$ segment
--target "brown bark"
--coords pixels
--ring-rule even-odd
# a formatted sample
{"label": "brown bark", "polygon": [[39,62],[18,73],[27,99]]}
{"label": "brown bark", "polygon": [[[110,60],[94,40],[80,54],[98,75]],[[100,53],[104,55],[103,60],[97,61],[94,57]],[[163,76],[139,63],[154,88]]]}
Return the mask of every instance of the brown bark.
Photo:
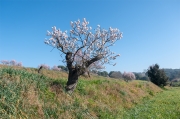
{"label": "brown bark", "polygon": [[68,80],[65,88],[66,90],[66,91],[70,92],[68,91],[73,92],[76,87],[78,80],[78,72],[77,68],[73,67],[72,65],[71,56],[72,58],[72,53],[70,52],[69,51],[66,55],[66,59],[67,65],[69,72],[68,76]]}
{"label": "brown bark", "polygon": [[40,72],[43,67],[44,66],[40,66],[39,70],[38,68],[38,73],[40,73]]}
{"label": "brown bark", "polygon": [[74,91],[74,90],[76,87],[78,80],[79,75],[78,77],[78,71],[74,69],[69,71],[68,80],[66,86],[66,91]]}
{"label": "brown bark", "polygon": [[[73,62],[71,58],[72,58],[72,53],[70,52],[69,51],[66,55],[66,59],[68,70],[69,70],[68,79],[65,89],[67,90],[65,91],[72,92],[73,92],[76,87],[78,80],[78,78],[79,76],[84,74],[87,70],[87,69],[89,66],[90,65],[94,62],[100,60],[102,57],[102,55],[99,55],[90,60],[85,62],[82,66],[75,66],[75,68],[72,64]],[[88,74],[90,78],[89,71],[88,73]]]}

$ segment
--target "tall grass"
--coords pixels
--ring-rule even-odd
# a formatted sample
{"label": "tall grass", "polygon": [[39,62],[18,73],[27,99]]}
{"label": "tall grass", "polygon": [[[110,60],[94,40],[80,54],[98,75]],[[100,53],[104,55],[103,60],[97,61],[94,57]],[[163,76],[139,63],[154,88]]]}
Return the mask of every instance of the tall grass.
{"label": "tall grass", "polygon": [[171,88],[170,90],[166,90],[162,93],[159,94],[152,98],[148,100],[144,100],[143,103],[140,104],[135,106],[135,107],[130,110],[126,110],[126,111],[123,118],[128,119],[141,119],[139,118],[146,119],[180,119],[180,88]]}
{"label": "tall grass", "polygon": [[37,73],[37,69],[28,68],[4,67],[1,66],[0,71],[0,118],[6,119],[11,118],[30,118],[37,119],[41,118],[66,119],[74,118],[83,119],[91,119],[96,118],[109,119],[120,118],[124,112],[124,108],[128,109],[132,107],[136,104],[140,102],[143,97],[151,97],[162,90],[156,86],[149,82],[141,81],[133,81],[128,83],[122,80],[118,80],[96,76],[88,79],[84,79],[84,77],[80,77],[76,90],[71,94],[66,93],[64,89],[67,79],[67,73],[59,72],[55,71],[43,70],[40,75]]}

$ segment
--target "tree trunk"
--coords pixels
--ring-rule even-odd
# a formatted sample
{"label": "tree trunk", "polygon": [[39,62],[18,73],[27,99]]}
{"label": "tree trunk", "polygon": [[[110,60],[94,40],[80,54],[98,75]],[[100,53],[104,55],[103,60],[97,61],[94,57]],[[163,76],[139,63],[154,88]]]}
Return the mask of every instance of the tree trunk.
{"label": "tree trunk", "polygon": [[72,92],[73,92],[76,87],[78,81],[78,77],[86,72],[88,67],[94,62],[99,60],[103,57],[102,55],[98,55],[92,59],[85,62],[83,60],[83,62],[82,66],[78,66],[78,65],[73,66],[73,60],[75,59],[72,59],[72,54],[71,52],[67,52],[66,55],[66,59],[67,65],[69,72],[68,77],[68,81],[65,88],[67,90],[65,91]]}
{"label": "tree trunk", "polygon": [[75,69],[71,70],[70,69],[68,77],[68,81],[65,88],[66,88],[66,91],[71,92],[73,92],[76,87],[78,80],[79,74],[78,76],[78,71]]}
{"label": "tree trunk", "polygon": [[42,71],[43,66],[40,66],[38,70],[38,73],[40,73],[41,69]]}

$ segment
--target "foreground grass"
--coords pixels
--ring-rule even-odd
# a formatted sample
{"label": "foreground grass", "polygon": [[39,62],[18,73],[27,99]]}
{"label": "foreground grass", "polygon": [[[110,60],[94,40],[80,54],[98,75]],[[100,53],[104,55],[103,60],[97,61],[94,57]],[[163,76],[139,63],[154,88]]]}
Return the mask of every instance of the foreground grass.
{"label": "foreground grass", "polygon": [[130,110],[125,112],[124,117],[124,119],[180,119],[180,88],[172,88],[167,90],[166,90],[152,98],[148,100],[144,100],[143,103],[140,104],[135,106],[135,107]]}
{"label": "foreground grass", "polygon": [[94,119],[98,118],[105,119],[117,119],[122,118],[125,109],[129,109],[140,102],[144,98],[150,97],[154,96],[157,92],[161,92],[162,90],[156,86],[149,82],[141,81],[133,81],[128,83],[121,80],[107,78],[95,76],[89,79],[85,79],[82,76],[79,81],[76,89],[73,94],[69,94],[65,92],[64,87],[67,81],[67,73],[44,70],[39,74],[37,73],[37,69],[26,68],[12,67],[6,67],[2,66],[4,67],[0,67],[0,118],[6,119],[21,118],[30,118],[37,119],[41,118],[66,119],[76,118],[81,119]]}

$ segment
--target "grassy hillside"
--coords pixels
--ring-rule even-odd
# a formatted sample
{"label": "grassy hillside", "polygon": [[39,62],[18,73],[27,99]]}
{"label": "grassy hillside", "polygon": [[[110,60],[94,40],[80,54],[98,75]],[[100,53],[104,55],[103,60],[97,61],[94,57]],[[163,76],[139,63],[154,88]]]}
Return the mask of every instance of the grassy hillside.
{"label": "grassy hillside", "polygon": [[131,109],[129,110],[125,113],[123,118],[134,119],[141,119],[139,118],[147,119],[180,119],[180,89],[179,87],[177,88],[173,88],[169,90],[164,91],[164,92],[157,95],[149,100],[144,100],[143,103],[137,105]]}
{"label": "grassy hillside", "polygon": [[37,119],[42,118],[65,119],[77,118],[80,119],[94,119],[98,118],[105,119],[117,119],[122,118],[122,116],[125,112],[124,110],[131,109],[134,105],[139,103],[143,98],[147,98],[151,97],[157,93],[162,91],[161,89],[150,82],[142,81],[133,81],[128,83],[122,80],[118,80],[104,77],[94,76],[90,78],[80,77],[77,87],[74,93],[70,94],[65,92],[64,87],[67,81],[67,73],[47,70],[43,70],[40,75],[37,73],[37,69],[29,68],[13,67],[9,67],[0,65],[0,118],[6,119],[11,118],[30,118]]}

